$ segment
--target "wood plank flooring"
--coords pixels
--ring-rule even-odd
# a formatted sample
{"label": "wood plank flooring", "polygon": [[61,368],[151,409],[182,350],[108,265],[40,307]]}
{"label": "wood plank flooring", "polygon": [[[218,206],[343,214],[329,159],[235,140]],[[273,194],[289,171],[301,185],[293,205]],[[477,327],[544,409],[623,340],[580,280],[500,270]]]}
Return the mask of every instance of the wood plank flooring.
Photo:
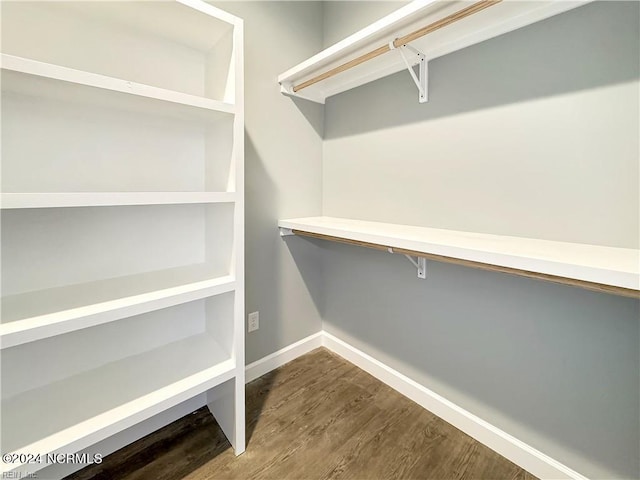
{"label": "wood plank flooring", "polygon": [[438,479],[494,479],[535,480],[533,476],[328,350],[320,348],[246,385],[248,450],[237,458],[218,426],[206,409],[201,409],[134,443],[105,458],[102,464],[89,466],[66,479],[71,480],[190,480],[235,479],[313,480],[318,479]]}

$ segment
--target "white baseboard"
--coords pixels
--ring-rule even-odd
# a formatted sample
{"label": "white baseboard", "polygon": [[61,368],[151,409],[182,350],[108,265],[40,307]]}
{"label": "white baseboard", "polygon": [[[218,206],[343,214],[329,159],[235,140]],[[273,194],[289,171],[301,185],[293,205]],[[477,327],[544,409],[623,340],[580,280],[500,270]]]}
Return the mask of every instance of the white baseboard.
{"label": "white baseboard", "polygon": [[347,360],[467,434],[529,472],[541,479],[561,479],[588,480],[584,476],[478,417],[365,353],[331,334],[322,331],[303,339],[247,366],[246,371],[246,382],[251,381],[286,363],[319,347],[323,346]]}
{"label": "white baseboard", "polygon": [[307,337],[246,366],[245,373],[245,382],[247,383],[313,350],[322,346],[322,337],[324,332],[320,331]]}
{"label": "white baseboard", "polygon": [[327,332],[323,332],[323,346],[347,360],[454,426],[537,477],[543,479],[565,479],[588,480],[580,474],[478,417],[379,361]]}

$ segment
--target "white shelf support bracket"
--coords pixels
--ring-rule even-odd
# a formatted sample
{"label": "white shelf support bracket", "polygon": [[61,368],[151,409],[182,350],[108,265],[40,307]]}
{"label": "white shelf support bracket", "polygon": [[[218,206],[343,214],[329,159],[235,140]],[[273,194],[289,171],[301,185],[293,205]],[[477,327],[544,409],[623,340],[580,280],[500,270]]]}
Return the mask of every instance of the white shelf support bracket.
{"label": "white shelf support bracket", "polygon": [[[416,257],[415,261],[414,258],[408,254],[404,254],[405,258],[411,262],[415,266],[417,270],[417,276],[422,279],[426,279],[426,258],[422,257]],[[387,250],[390,253],[398,253],[394,252],[392,247],[388,247]]]}
{"label": "white shelf support bracket", "polygon": [[293,93],[293,84],[289,82],[284,82],[280,84],[280,87],[281,93],[288,94],[290,94],[289,95]]}
{"label": "white shelf support bracket", "polygon": [[410,255],[405,254],[405,257],[416,267],[417,271],[417,276],[422,279],[426,279],[426,258],[422,257],[418,257],[414,260]]}
{"label": "white shelf support bracket", "polygon": [[279,227],[280,236],[282,237],[291,236],[295,235],[292,229],[281,227]]}
{"label": "white shelf support bracket", "polygon": [[[407,44],[403,45],[399,48],[395,48],[393,40],[389,44],[390,49],[397,49],[401,56],[409,73],[419,91],[419,103],[424,103],[428,102],[428,63],[424,54],[412,46]],[[404,51],[406,48],[417,55],[418,63],[418,76],[415,72]]]}

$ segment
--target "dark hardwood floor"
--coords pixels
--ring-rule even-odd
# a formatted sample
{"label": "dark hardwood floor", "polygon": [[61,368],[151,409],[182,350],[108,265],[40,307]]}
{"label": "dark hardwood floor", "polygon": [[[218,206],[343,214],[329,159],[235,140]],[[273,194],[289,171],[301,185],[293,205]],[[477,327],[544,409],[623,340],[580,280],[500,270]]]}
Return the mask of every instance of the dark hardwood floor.
{"label": "dark hardwood floor", "polygon": [[534,480],[533,476],[331,352],[320,348],[254,381],[247,385],[247,451],[237,458],[216,423],[206,409],[199,410],[105,458],[102,464],[90,466],[67,478],[71,480],[111,480],[306,479],[509,479]]}

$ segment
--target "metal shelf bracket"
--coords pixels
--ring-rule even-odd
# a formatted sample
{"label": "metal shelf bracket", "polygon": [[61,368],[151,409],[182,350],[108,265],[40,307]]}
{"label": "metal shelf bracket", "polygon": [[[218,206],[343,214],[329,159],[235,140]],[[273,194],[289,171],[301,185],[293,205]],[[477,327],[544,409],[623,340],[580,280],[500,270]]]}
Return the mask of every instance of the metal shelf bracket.
{"label": "metal shelf bracket", "polygon": [[[401,56],[419,92],[419,103],[424,103],[428,102],[428,63],[424,54],[412,46],[407,44],[395,48],[394,41],[388,42],[391,50],[397,49]],[[418,61],[417,63],[418,67],[418,76],[415,72],[405,53],[405,48],[417,55]]]}
{"label": "metal shelf bracket", "polygon": [[[426,279],[426,258],[424,257],[416,256],[415,259],[411,256],[400,251],[394,251],[393,247],[386,247],[387,252],[392,254],[397,253],[402,253],[411,263],[417,270],[417,276],[422,279]],[[296,234],[292,229],[284,227],[279,227],[279,233],[281,237],[292,236]]]}
{"label": "metal shelf bracket", "polygon": [[417,271],[417,276],[422,279],[426,279],[426,258],[422,257],[418,257],[414,260],[410,255],[405,254],[405,257],[416,267]]}
{"label": "metal shelf bracket", "polygon": [[[417,276],[422,279],[426,279],[426,258],[417,256],[415,259],[411,256],[407,254],[402,254],[417,268]],[[394,252],[393,247],[387,247],[387,251],[390,253],[402,253],[400,252]]]}

